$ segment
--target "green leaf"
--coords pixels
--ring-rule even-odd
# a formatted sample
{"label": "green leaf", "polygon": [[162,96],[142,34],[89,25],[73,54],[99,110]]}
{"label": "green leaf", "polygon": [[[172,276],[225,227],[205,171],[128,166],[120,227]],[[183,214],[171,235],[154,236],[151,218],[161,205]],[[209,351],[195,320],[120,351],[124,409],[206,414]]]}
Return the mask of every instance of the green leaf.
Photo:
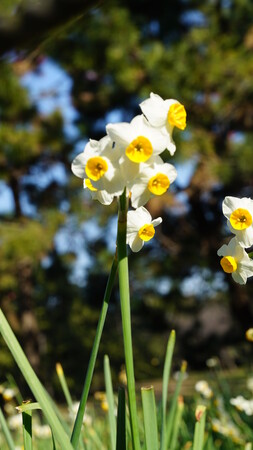
{"label": "green leaf", "polygon": [[172,437],[171,439],[170,450],[175,450],[177,445],[178,438],[180,426],[181,425],[182,415],[184,407],[184,404],[182,396],[179,396],[177,400],[177,408],[175,418],[173,425]]}
{"label": "green leaf", "polygon": [[1,309],[0,311],[0,331],[8,347],[21,371],[34,396],[39,403],[48,422],[51,427],[56,439],[60,445],[62,450],[74,450],[70,442],[69,438],[55,413],[51,403],[45,393],[45,390],[35,373],[10,327]]}
{"label": "green leaf", "polygon": [[111,294],[117,270],[118,264],[116,254],[115,256],[112,265],[105,292],[101,311],[94,341],[86,375],[82,394],[78,411],[75,421],[73,430],[71,438],[71,442],[75,450],[78,448],[78,444],[82,426],[84,414],[89,392],[93,374],[97,356],[100,342],[105,321],[108,308],[109,301]]}
{"label": "green leaf", "polygon": [[3,413],[1,407],[0,409],[0,421],[1,429],[6,440],[9,450],[15,450],[15,446],[6,421]]}
{"label": "green leaf", "polygon": [[125,393],[125,389],[121,387],[119,389],[118,396],[118,400],[117,421],[117,431],[116,446],[116,450],[126,450],[126,414]]}
{"label": "green leaf", "polygon": [[195,426],[193,444],[193,450],[203,450],[204,442],[205,421],[206,419],[206,407],[202,405],[198,405],[195,414],[196,418],[196,422]]}
{"label": "green leaf", "polygon": [[113,389],[112,384],[110,367],[109,358],[106,354],[104,357],[104,372],[105,380],[106,394],[108,405],[109,427],[110,431],[111,445],[112,450],[116,449],[115,448],[116,442],[116,421],[114,413],[115,406],[114,402]]}
{"label": "green leaf", "polygon": [[30,410],[27,411],[22,413],[23,425],[23,436],[24,446],[24,450],[32,450],[32,411]]}
{"label": "green leaf", "polygon": [[174,330],[172,330],[168,341],[165,359],[164,369],[163,374],[162,397],[162,421],[161,438],[161,442],[160,449],[162,450],[166,450],[166,439],[167,441],[166,432],[166,417],[167,401],[167,397],[168,387],[170,375],[171,365],[175,342],[176,335]]}
{"label": "green leaf", "polygon": [[158,442],[157,416],[155,398],[153,386],[146,388],[141,388],[142,403],[143,407],[144,419],[144,426],[145,434],[146,450],[158,450],[159,445]]}
{"label": "green leaf", "polygon": [[173,429],[175,425],[175,417],[178,400],[179,395],[184,378],[184,376],[187,366],[187,364],[184,360],[181,365],[181,367],[175,390],[173,395],[169,414],[167,420],[167,425],[166,429],[167,437],[167,447],[171,446],[170,445],[171,438]]}

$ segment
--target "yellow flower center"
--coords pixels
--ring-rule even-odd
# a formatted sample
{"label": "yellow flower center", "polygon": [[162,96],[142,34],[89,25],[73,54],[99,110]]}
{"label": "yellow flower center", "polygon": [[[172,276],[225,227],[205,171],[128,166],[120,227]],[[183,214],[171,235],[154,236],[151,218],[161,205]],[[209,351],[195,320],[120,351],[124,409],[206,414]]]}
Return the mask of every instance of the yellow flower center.
{"label": "yellow flower center", "polygon": [[94,187],[91,182],[90,179],[86,178],[88,179],[85,179],[85,184],[88,189],[92,191],[97,191],[97,188]]}
{"label": "yellow flower center", "polygon": [[230,256],[225,256],[221,259],[220,263],[224,271],[224,272],[229,273],[235,272],[237,268],[237,263],[234,257]]}
{"label": "yellow flower center", "polygon": [[233,228],[237,230],[243,230],[249,227],[252,223],[252,217],[248,210],[240,208],[239,208],[232,212],[232,214],[230,216],[230,222]]}
{"label": "yellow flower center", "polygon": [[149,191],[155,195],[161,195],[165,193],[168,189],[170,185],[170,182],[167,176],[161,173],[159,173],[154,176],[155,177],[150,178],[149,182],[148,183],[148,187]]}
{"label": "yellow flower center", "polygon": [[126,149],[126,154],[127,156],[132,162],[139,163],[147,161],[149,159],[153,152],[153,148],[151,143],[148,139],[143,136],[138,136],[137,138],[132,141]]}
{"label": "yellow flower center", "polygon": [[154,234],[155,234],[155,230],[153,225],[151,224],[145,224],[144,226],[140,228],[138,232],[138,236],[144,241],[148,241],[153,238]]}
{"label": "yellow flower center", "polygon": [[186,111],[183,105],[179,103],[175,103],[170,106],[167,117],[168,122],[171,126],[175,126],[180,129],[184,130],[186,126]]}
{"label": "yellow flower center", "polygon": [[106,161],[103,158],[99,157],[91,157],[87,162],[85,169],[85,171],[87,175],[90,179],[94,181],[98,181],[106,172],[108,170],[108,166]]}

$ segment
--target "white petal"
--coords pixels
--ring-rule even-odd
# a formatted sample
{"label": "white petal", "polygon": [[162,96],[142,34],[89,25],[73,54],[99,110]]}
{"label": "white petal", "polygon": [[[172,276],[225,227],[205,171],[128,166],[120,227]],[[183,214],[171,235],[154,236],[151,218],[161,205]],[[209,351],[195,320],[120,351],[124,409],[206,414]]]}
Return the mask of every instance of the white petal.
{"label": "white petal", "polygon": [[163,218],[159,217],[156,219],[152,220],[152,222],[151,222],[154,227],[158,226],[162,221],[162,219]]}
{"label": "white petal", "polygon": [[248,256],[248,261],[241,261],[240,265],[241,269],[245,274],[248,278],[249,277],[253,276],[253,262]]}
{"label": "white petal", "polygon": [[148,210],[142,206],[142,207],[136,209],[135,211],[135,215],[136,219],[138,216],[138,220],[141,222],[142,220],[142,224],[141,226],[145,225],[143,224],[151,223],[152,219],[152,218]]}
{"label": "white petal", "polygon": [[224,200],[222,206],[223,213],[227,219],[229,219],[232,212],[237,209],[241,207],[241,199],[240,199],[236,197],[227,196]]}
{"label": "white petal", "polygon": [[232,273],[232,277],[234,280],[236,282],[241,285],[242,285],[246,284],[247,278],[245,274],[244,273],[240,273],[236,271]]}
{"label": "white petal", "polygon": [[130,247],[133,252],[136,252],[140,251],[144,244],[144,241],[139,238],[138,235],[136,237],[131,244]]}
{"label": "white petal", "polygon": [[217,254],[219,256],[228,256],[228,252],[227,251],[228,247],[225,243],[223,246],[218,249]]}
{"label": "white petal", "polygon": [[120,122],[122,123],[110,124],[106,125],[106,130],[111,139],[117,143],[119,145],[123,145],[121,146],[127,147],[130,142],[134,139],[133,129],[130,124],[125,122]]}
{"label": "white petal", "polygon": [[163,173],[168,176],[170,183],[173,183],[177,176],[177,172],[175,167],[171,164],[167,163],[164,163],[163,167],[162,172]]}
{"label": "white petal", "polygon": [[166,99],[164,102],[165,105],[168,113],[169,110],[170,108],[173,104],[179,104],[178,100],[172,99]]}
{"label": "white petal", "polygon": [[131,191],[131,188],[134,183],[134,181],[139,172],[140,168],[140,164],[137,164],[129,160],[129,158],[125,155],[124,155],[120,158],[119,163],[121,176],[124,181],[125,186],[128,186]]}
{"label": "white petal", "polygon": [[162,98],[157,95],[153,94],[149,99],[143,101],[140,105],[140,107],[143,113],[146,117],[152,126],[158,127],[162,127],[165,124],[167,116],[166,110],[164,107],[164,102]]}
{"label": "white petal", "polygon": [[231,230],[236,236],[236,238],[238,242],[242,247],[246,248],[251,247],[251,246],[253,243],[253,230],[252,226],[247,229],[243,230],[235,230],[232,226],[228,228],[232,229]]}
{"label": "white petal", "polygon": [[131,203],[134,208],[138,208],[145,205],[153,195],[146,187],[143,189],[137,189],[140,188],[140,185],[137,185],[135,189],[131,191],[132,193],[131,199]]}
{"label": "white petal", "polygon": [[85,171],[86,160],[84,154],[84,152],[83,152],[77,156],[73,161],[71,167],[72,172],[78,177],[83,178],[86,176]]}
{"label": "white petal", "polygon": [[110,205],[112,202],[115,196],[110,194],[104,190],[102,191],[90,191],[91,193],[91,195],[94,200],[98,200],[101,204],[106,205]]}

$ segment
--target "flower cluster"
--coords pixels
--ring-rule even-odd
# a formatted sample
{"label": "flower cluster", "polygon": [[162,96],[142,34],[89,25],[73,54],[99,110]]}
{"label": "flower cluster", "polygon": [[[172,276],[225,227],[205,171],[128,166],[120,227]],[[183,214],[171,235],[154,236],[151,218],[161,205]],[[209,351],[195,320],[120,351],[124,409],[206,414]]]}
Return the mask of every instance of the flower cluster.
{"label": "flower cluster", "polygon": [[163,221],[160,217],[154,220],[144,206],[150,198],[164,194],[176,178],[177,174],[175,167],[163,161],[160,155],[166,148],[172,156],[176,149],[172,136],[174,127],[184,130],[186,123],[186,112],[184,106],[174,99],[164,100],[158,95],[151,93],[149,98],[143,101],[140,105],[143,114],[137,116],[129,123],[124,122],[106,125],[107,134],[100,141],[90,140],[82,153],[75,158],[72,164],[72,170],[75,175],[83,179],[83,186],[90,191],[92,197],[105,205],[110,205],[114,197],[118,197],[126,190],[127,195],[131,198],[131,203],[133,210],[128,212],[127,241],[133,251],[137,252],[141,249],[145,241],[149,241],[155,234],[154,228]]}
{"label": "flower cluster", "polygon": [[249,400],[246,399],[241,395],[238,396],[230,399],[230,403],[234,406],[240,411],[243,411],[246,415],[251,416],[253,415],[253,399]]}
{"label": "flower cluster", "polygon": [[237,198],[228,196],[224,199],[222,209],[223,209],[223,213],[227,219],[227,223],[230,230],[235,236],[231,240],[228,245],[224,245],[218,250],[217,254],[222,257],[220,263],[225,273],[231,273],[234,280],[235,281],[240,284],[246,284],[248,278],[253,276],[253,263],[245,249],[251,247],[253,244],[253,200],[249,198]]}

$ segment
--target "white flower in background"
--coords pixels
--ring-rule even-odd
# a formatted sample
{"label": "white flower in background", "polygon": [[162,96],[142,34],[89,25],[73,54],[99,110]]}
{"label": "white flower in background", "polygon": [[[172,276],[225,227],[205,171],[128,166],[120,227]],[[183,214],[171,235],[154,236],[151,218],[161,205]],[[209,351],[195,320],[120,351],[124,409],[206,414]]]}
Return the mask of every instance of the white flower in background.
{"label": "white flower in background", "polygon": [[242,247],[250,247],[253,243],[253,200],[245,197],[240,199],[235,197],[227,196],[224,200],[222,205],[223,213],[228,220],[228,225],[231,231],[231,232],[235,234],[238,242]]}
{"label": "white flower in background", "polygon": [[205,398],[209,399],[213,396],[213,392],[209,385],[207,381],[203,380],[199,380],[195,385],[195,390],[201,394]]}
{"label": "white flower in background", "polygon": [[125,122],[107,125],[106,130],[111,139],[122,148],[126,155],[132,162],[137,163],[146,162],[153,156],[160,154],[166,147],[164,144],[164,139],[159,130],[151,126],[147,120],[145,119],[143,115],[138,115],[129,123]]}
{"label": "white flower in background", "polygon": [[15,430],[21,429],[22,427],[23,420],[22,419],[22,414],[20,413],[16,414],[15,414],[9,417],[7,420],[9,428],[14,431]]}
{"label": "white flower in background", "polygon": [[122,194],[124,188],[124,184],[121,176],[119,167],[120,149],[112,144],[112,142],[108,136],[104,136],[100,141],[90,140],[85,147],[84,151],[75,158],[71,167],[74,174],[78,177],[90,180],[90,184],[100,191],[105,190],[110,194],[117,196]]}
{"label": "white flower in background", "polygon": [[133,252],[138,252],[143,247],[144,243],[152,239],[155,233],[155,229],[153,229],[163,221],[161,217],[153,220],[150,214],[143,206],[133,211],[129,211],[127,214],[127,242]]}
{"label": "white flower in background", "polygon": [[236,238],[232,238],[228,245],[223,245],[217,252],[218,256],[222,256],[220,263],[225,273],[231,273],[234,281],[240,284],[246,284],[247,278],[253,276],[253,260],[251,260],[245,250],[238,243]]}
{"label": "white flower in background", "polygon": [[17,389],[15,388],[16,389],[10,388],[6,388],[2,393],[3,398],[5,401],[9,401],[13,399],[16,395],[17,393]]}
{"label": "white flower in background", "polygon": [[217,367],[219,364],[219,359],[216,357],[210,357],[212,358],[208,358],[206,361],[206,363],[207,367],[212,368]]}
{"label": "white flower in background", "polygon": [[241,395],[234,398],[230,399],[230,403],[234,406],[240,411],[243,411],[246,415],[251,416],[253,415],[253,400],[248,400],[243,397]]}
{"label": "white flower in background", "polygon": [[158,94],[150,93],[150,98],[145,100],[140,104],[141,110],[152,126],[159,128],[164,138],[165,142],[165,148],[167,148],[172,155],[175,153],[176,147],[174,142],[172,138],[172,132],[174,127],[184,130],[186,126],[186,112],[184,106],[176,100],[172,99],[163,100]]}
{"label": "white flower in background", "polygon": [[131,202],[133,207],[136,208],[145,205],[151,197],[160,196],[166,192],[169,188],[171,183],[176,179],[177,174],[176,170],[174,166],[168,163],[163,163],[162,159],[158,156],[156,159],[154,164],[150,165],[144,164],[140,167],[140,171],[130,188],[131,192]]}

